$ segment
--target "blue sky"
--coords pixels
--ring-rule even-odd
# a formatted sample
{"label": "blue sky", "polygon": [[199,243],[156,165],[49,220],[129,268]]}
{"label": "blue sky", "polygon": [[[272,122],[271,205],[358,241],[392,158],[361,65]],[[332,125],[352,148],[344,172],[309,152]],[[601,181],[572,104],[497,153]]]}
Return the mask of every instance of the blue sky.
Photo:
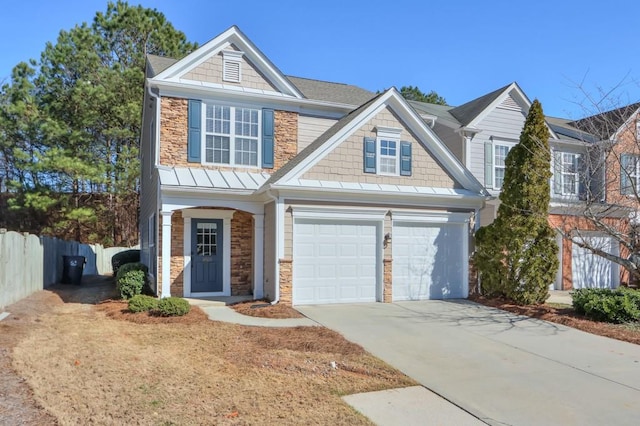
{"label": "blue sky", "polygon": [[[578,118],[595,108],[587,96],[599,101],[601,92],[612,92],[614,106],[640,100],[640,56],[636,48],[640,6],[637,0],[612,0],[608,2],[565,0],[508,1],[502,0],[440,2],[399,0],[339,1],[296,1],[142,0],[129,2],[157,9],[192,41],[203,44],[235,23],[285,74],[353,84],[374,91],[394,86],[413,85],[426,92],[434,89],[452,105],[459,105],[516,80],[531,99],[539,98],[547,115]],[[9,77],[12,67],[21,61],[39,57],[47,41],[55,41],[59,31],[92,19],[96,12],[106,10],[106,0],[23,0],[3,3],[0,30],[0,80]]]}

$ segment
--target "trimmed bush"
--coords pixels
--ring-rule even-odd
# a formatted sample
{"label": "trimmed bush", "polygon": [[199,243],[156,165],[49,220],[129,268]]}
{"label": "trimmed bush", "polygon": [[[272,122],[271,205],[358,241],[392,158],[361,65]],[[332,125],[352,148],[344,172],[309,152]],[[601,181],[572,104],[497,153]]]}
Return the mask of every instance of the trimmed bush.
{"label": "trimmed bush", "polygon": [[157,308],[160,315],[163,316],[182,316],[187,314],[190,310],[190,306],[187,300],[177,297],[167,297],[159,300]]}
{"label": "trimmed bush", "polygon": [[158,299],[154,297],[149,296],[140,294],[141,295],[136,295],[131,298],[128,303],[128,309],[132,312],[136,313],[141,312],[146,312],[157,309],[158,305]]}
{"label": "trimmed bush", "polygon": [[640,291],[626,288],[613,289],[579,289],[572,292],[573,306],[577,313],[582,314],[591,319],[598,321],[613,323],[623,323],[636,321],[640,320]]}
{"label": "trimmed bush", "polygon": [[120,267],[116,276],[116,287],[122,298],[126,300],[136,295],[142,294],[143,291],[148,284],[147,281],[147,274],[148,268],[144,265],[140,263],[127,263]]}
{"label": "trimmed bush", "polygon": [[116,276],[120,267],[125,264],[134,263],[140,262],[140,250],[134,249],[119,252],[112,256],[111,260],[113,275]]}

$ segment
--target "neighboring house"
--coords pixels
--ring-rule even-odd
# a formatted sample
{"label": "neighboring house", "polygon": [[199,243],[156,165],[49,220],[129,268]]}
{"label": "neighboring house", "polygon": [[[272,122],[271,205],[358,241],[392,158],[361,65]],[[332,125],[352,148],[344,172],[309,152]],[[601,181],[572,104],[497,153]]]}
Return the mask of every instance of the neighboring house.
{"label": "neighboring house", "polygon": [[148,56],[141,143],[141,196],[140,219],[142,260],[149,266],[157,291],[163,298],[172,295],[191,297],[245,295],[291,304],[307,304],[453,298],[468,296],[468,255],[475,219],[489,193],[443,144],[436,134],[393,88],[377,95],[353,86],[285,76],[238,28],[234,26],[181,60]]}
{"label": "neighboring house", "polygon": [[[414,102],[410,102],[426,122],[433,123],[433,129],[448,147],[487,189],[493,197],[480,212],[480,225],[489,225],[495,219],[500,202],[498,198],[505,174],[505,160],[510,149],[518,143],[531,103],[519,85],[515,82],[457,107],[448,107]],[[577,229],[582,238],[587,238],[603,246],[612,242],[579,218],[586,200],[593,196],[601,197],[602,179],[591,178],[602,171],[594,168],[590,157],[592,149],[598,138],[587,132],[580,131],[567,120],[547,117],[547,123],[550,135],[551,163],[553,175],[550,185],[551,190],[550,223],[553,227]],[[552,287],[556,289],[567,289],[598,286],[616,287],[619,283],[619,272],[617,265],[573,243],[572,239],[565,239],[558,232],[558,241],[560,266],[556,280]],[[616,248],[611,246],[605,250],[612,251]]]}

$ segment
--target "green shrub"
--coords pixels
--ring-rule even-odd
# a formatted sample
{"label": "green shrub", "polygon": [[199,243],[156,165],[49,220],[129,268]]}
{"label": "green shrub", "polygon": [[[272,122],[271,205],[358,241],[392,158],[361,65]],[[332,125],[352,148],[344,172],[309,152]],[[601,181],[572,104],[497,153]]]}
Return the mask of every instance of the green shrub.
{"label": "green shrub", "polygon": [[187,300],[177,297],[167,297],[159,300],[157,308],[160,315],[165,316],[182,316],[187,314],[190,310],[190,306]]}
{"label": "green shrub", "polygon": [[142,293],[146,286],[148,286],[147,277],[148,268],[144,265],[140,263],[129,263],[120,267],[116,276],[116,286],[118,291],[123,299],[129,299],[134,296]]}
{"label": "green shrub", "polygon": [[623,323],[636,321],[640,320],[640,291],[626,288],[613,289],[596,289],[579,289],[572,292],[573,306],[577,313],[582,314],[593,320],[614,323]]}
{"label": "green shrub", "polygon": [[126,264],[132,263],[136,263],[140,262],[140,250],[133,249],[131,250],[127,250],[117,253],[112,256],[111,260],[113,275],[116,276],[120,267]]}
{"label": "green shrub", "polygon": [[150,296],[139,294],[140,295],[135,295],[129,300],[128,305],[128,309],[132,312],[145,312],[157,309],[158,305],[158,299]]}

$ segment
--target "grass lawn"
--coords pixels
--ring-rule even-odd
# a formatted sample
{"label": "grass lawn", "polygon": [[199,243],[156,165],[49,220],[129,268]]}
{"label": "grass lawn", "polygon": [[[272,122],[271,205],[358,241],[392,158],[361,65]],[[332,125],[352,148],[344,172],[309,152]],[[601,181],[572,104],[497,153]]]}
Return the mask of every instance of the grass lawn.
{"label": "grass lawn", "polygon": [[[0,322],[0,342],[8,346],[16,380],[25,379],[30,391],[25,393],[24,404],[37,416],[64,424],[151,424],[155,425],[216,424],[369,424],[368,420],[345,404],[340,397],[348,394],[415,385],[413,381],[330,330],[320,327],[303,327],[284,329],[249,327],[210,321],[195,307],[189,315],[174,322],[144,318],[144,314],[125,314],[126,303],[112,302],[99,304],[71,303],[72,298],[44,291],[10,307],[13,317]],[[7,407],[0,404],[0,416],[11,419],[17,406]]]}

